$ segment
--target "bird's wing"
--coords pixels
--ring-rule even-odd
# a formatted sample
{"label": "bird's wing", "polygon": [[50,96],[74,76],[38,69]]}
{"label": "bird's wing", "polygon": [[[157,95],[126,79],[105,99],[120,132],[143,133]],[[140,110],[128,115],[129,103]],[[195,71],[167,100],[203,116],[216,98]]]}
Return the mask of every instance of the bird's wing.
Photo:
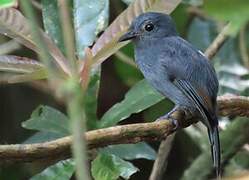
{"label": "bird's wing", "polygon": [[176,87],[193,103],[193,106],[197,108],[201,116],[202,116],[201,121],[207,126],[208,130],[209,138],[211,146],[212,154],[214,165],[216,169],[217,174],[219,174],[220,168],[220,147],[218,129],[218,121],[216,113],[216,100],[218,89],[218,81],[215,72],[214,68],[209,63],[205,56],[201,54],[198,50],[191,45],[191,44],[179,37],[170,37],[172,38],[167,38],[161,48],[168,51],[162,51],[166,53],[161,53],[160,64],[162,68],[167,74],[167,76]]}
{"label": "bird's wing", "polygon": [[214,68],[209,63],[205,56],[203,55],[195,48],[189,43],[183,39],[179,37],[174,37],[165,39],[165,43],[161,47],[163,50],[160,56],[160,66],[164,72],[166,72],[168,77],[172,80],[176,87],[184,93],[193,103],[198,109],[203,117],[203,123],[210,128],[218,124],[215,119],[216,107],[216,99],[218,88],[218,81],[215,72]]}
{"label": "bird's wing", "polygon": [[[200,113],[202,117],[202,121],[208,128],[208,132],[209,138],[211,145],[211,149],[213,161],[216,168],[217,177],[220,173],[220,146],[218,130],[218,121],[216,115],[211,111],[213,110],[209,109],[210,105],[209,103],[211,102],[203,92],[205,92],[197,89],[197,91],[191,84],[191,83],[185,80],[180,79],[176,79],[173,83],[189,98],[198,110]],[[215,125],[213,124],[211,123],[215,123]]]}
{"label": "bird's wing", "polygon": [[205,92],[200,89],[196,89],[189,81],[181,79],[175,79],[173,82],[177,88],[179,88],[192,102],[198,110],[202,116],[203,118],[203,122],[208,128],[212,129],[213,125],[211,124],[210,120],[213,120],[212,114],[214,113],[212,109],[212,105],[210,100],[206,94],[205,93]]}

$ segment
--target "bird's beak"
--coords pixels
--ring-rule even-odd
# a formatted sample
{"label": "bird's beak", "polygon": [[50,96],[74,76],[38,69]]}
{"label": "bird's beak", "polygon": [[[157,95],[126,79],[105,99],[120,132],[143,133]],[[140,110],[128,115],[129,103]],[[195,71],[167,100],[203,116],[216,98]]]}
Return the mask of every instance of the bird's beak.
{"label": "bird's beak", "polygon": [[130,40],[136,37],[137,35],[134,31],[130,30],[124,34],[119,38],[118,42],[122,42],[125,41]]}

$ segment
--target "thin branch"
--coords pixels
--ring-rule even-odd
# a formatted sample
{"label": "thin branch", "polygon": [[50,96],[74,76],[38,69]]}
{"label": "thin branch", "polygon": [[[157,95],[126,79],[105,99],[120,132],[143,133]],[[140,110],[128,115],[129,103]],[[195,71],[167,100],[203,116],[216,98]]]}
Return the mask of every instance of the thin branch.
{"label": "thin branch", "polygon": [[[134,124],[119,126],[96,130],[86,132],[84,137],[87,143],[89,149],[97,148],[102,147],[113,144],[137,143],[143,141],[150,141],[161,140],[165,138],[173,132],[174,126],[168,121],[161,121],[159,122]],[[0,163],[9,162],[28,162],[39,161],[60,160],[68,158],[71,156],[70,148],[72,141],[72,136],[61,138],[53,141],[42,143],[32,144],[0,145]],[[234,96],[229,95],[225,96],[218,97],[219,114],[221,115],[244,116],[249,117],[249,98],[241,96]],[[179,124],[183,128],[189,126],[197,121],[189,121],[178,119]]]}
{"label": "thin branch", "polygon": [[128,56],[122,52],[121,51],[117,51],[114,55],[120,60],[125,63],[132,66],[132,67],[137,68],[137,66],[133,60],[133,59]]}
{"label": "thin branch", "polygon": [[247,51],[246,40],[246,25],[244,25],[241,29],[239,35],[239,43],[241,58],[244,64],[248,69],[249,67],[249,56]]}
{"label": "thin branch", "polygon": [[35,0],[31,0],[31,4],[37,9],[41,11],[42,10],[42,6],[41,3],[40,3]]}
{"label": "thin branch", "polygon": [[212,43],[207,49],[205,52],[205,54],[208,59],[212,59],[216,54],[217,52],[221,47],[224,43],[227,38],[228,38],[231,25],[230,24],[230,23],[226,25],[218,35]]}
{"label": "thin branch", "polygon": [[194,6],[189,6],[191,7],[187,8],[187,12],[190,14],[194,16],[196,16],[203,19],[208,20],[212,19],[209,17],[211,16],[209,16],[203,11],[201,9]]}
{"label": "thin branch", "polygon": [[168,161],[168,156],[170,152],[172,147],[172,143],[175,137],[175,133],[165,139],[161,143],[158,150],[158,154],[153,166],[153,167],[149,180],[159,180],[163,179],[163,176],[165,171],[167,167]]}

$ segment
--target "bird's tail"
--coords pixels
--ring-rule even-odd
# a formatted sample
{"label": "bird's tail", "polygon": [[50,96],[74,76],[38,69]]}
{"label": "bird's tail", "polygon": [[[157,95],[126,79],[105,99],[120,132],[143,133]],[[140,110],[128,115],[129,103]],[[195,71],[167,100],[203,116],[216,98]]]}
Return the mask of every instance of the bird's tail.
{"label": "bird's tail", "polygon": [[216,170],[217,179],[218,178],[220,177],[221,163],[220,146],[219,134],[218,130],[218,126],[219,125],[215,126],[211,129],[208,129],[209,138],[211,146],[211,149],[213,161],[214,166]]}

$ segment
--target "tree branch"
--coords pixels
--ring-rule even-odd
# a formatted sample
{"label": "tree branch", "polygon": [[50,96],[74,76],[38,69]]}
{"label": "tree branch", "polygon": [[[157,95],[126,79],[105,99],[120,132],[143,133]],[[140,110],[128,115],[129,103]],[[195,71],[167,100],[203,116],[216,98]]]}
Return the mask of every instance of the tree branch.
{"label": "tree branch", "polygon": [[172,134],[172,135],[168,137],[160,143],[160,145],[158,149],[157,157],[155,161],[150,175],[149,180],[159,180],[163,179],[163,176],[167,168],[168,162],[168,155],[169,155],[172,148],[172,144],[175,138],[175,133]]}
{"label": "tree branch", "polygon": [[[149,141],[162,140],[173,132],[174,126],[168,121],[159,121],[161,122],[144,123],[125,125],[96,130],[86,132],[84,137],[87,143],[89,149],[97,148],[102,147],[113,144],[135,143],[143,141]],[[0,163],[12,162],[26,162],[41,161],[60,160],[65,159],[71,157],[71,153],[70,148],[72,141],[72,136],[61,138],[53,141],[41,143],[32,144],[0,145]],[[249,98],[241,96],[227,95],[218,98],[219,114],[224,116],[245,116],[249,117]],[[182,119],[178,119],[181,128],[187,127],[197,121],[186,121]]]}
{"label": "tree branch", "polygon": [[222,46],[227,39],[227,38],[229,35],[230,27],[230,23],[228,23],[222,30],[215,39],[210,46],[206,49],[205,54],[208,59],[212,59],[216,54],[218,51]]}

